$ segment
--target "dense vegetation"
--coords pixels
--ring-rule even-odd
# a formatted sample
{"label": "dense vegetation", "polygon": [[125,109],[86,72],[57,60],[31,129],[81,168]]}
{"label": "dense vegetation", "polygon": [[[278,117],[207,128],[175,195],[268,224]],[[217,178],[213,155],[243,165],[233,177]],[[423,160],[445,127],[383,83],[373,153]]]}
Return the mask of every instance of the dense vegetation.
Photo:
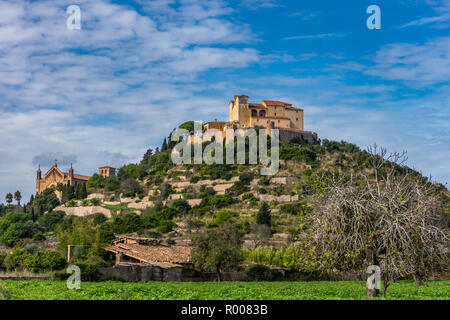
{"label": "dense vegetation", "polygon": [[[95,271],[97,267],[113,263],[112,256],[102,249],[118,235],[130,234],[163,239],[168,245],[180,240],[192,240],[198,249],[195,253],[195,264],[198,269],[214,271],[241,269],[244,261],[304,272],[336,270],[363,272],[367,254],[359,250],[355,256],[338,251],[336,242],[327,242],[328,249],[320,252],[320,245],[311,246],[312,230],[317,229],[319,215],[330,202],[330,187],[337,187],[336,176],[344,183],[355,182],[355,190],[363,190],[367,184],[358,174],[364,171],[370,182],[373,177],[371,165],[374,156],[351,143],[322,140],[310,145],[301,139],[280,145],[280,157],[283,161],[278,176],[295,178],[292,182],[281,184],[271,183],[271,177],[259,175],[259,165],[223,165],[211,164],[174,166],[170,156],[174,143],[168,136],[160,148],[147,150],[140,163],[126,165],[119,169],[117,176],[105,178],[95,173],[85,186],[57,186],[63,195],[60,201],[51,188],[33,197],[26,203],[21,203],[20,192],[6,194],[7,205],[0,205],[0,244],[13,251],[7,254],[0,254],[0,270],[59,271],[66,266],[59,260],[67,255],[67,244],[76,245],[74,254],[75,262],[81,266],[88,280],[97,280],[101,278]],[[419,173],[403,165],[393,165],[394,174],[400,176],[407,174],[419,184],[428,187],[440,204],[447,204],[447,217],[436,208],[444,226],[450,215],[449,194],[443,185],[433,183]],[[109,219],[99,212],[89,217],[68,216],[54,208],[60,205],[71,206],[100,206],[111,211],[113,216]],[[254,194],[276,196],[286,195],[299,197],[293,202],[262,201]],[[257,280],[272,280],[271,272],[264,268],[253,267],[250,274]],[[144,209],[134,209],[119,200],[130,197],[135,204],[145,201],[152,201],[155,206]],[[233,185],[223,195],[214,191],[214,183],[219,179]],[[190,184],[179,191],[167,181],[185,181]],[[418,261],[424,274],[435,265],[429,261]],[[327,226],[319,236],[323,239],[334,232],[333,228],[336,224]],[[351,216],[346,207],[340,205],[343,221]],[[104,201],[97,198],[87,199],[88,194],[98,193],[104,196]],[[208,181],[214,182],[196,189],[191,185]],[[189,131],[193,131],[192,122],[181,125]],[[387,247],[379,246],[380,261]],[[198,205],[189,205],[189,199],[199,199]],[[380,168],[380,176],[386,173],[386,166]],[[346,261],[346,269],[335,261]],[[221,254],[221,248],[227,248],[227,255]],[[42,258],[45,262],[40,265],[35,261]],[[241,250],[245,239],[248,244]],[[398,199],[403,200],[405,195],[399,195]]]}

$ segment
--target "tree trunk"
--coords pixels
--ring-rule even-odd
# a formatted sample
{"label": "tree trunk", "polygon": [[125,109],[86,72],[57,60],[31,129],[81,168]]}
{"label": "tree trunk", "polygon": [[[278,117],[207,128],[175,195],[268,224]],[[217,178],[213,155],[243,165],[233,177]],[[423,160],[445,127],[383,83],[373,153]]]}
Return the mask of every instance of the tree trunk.
{"label": "tree trunk", "polygon": [[372,289],[366,288],[366,291],[367,297],[377,297],[379,293],[379,290],[377,289]]}
{"label": "tree trunk", "polygon": [[217,267],[216,271],[217,273],[218,278],[218,282],[221,282],[222,280],[220,269],[220,267]]}
{"label": "tree trunk", "polygon": [[424,284],[423,279],[421,275],[417,270],[413,276],[416,286],[423,286]]}
{"label": "tree trunk", "polygon": [[386,279],[382,282],[384,283],[383,288],[383,298],[387,297],[386,296],[386,292],[389,285],[388,281]]}

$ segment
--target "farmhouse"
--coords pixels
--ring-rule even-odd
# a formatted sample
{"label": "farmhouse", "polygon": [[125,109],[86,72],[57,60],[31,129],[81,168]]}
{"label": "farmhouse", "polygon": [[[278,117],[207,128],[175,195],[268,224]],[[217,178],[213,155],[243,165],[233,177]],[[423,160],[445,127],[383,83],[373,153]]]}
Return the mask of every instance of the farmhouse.
{"label": "farmhouse", "polygon": [[181,267],[184,265],[191,264],[190,256],[191,252],[191,247],[170,245],[164,245],[160,239],[141,238],[129,237],[122,237],[114,241],[113,245],[106,247],[106,250],[116,254],[116,265],[125,262],[136,263],[156,266],[164,268]]}
{"label": "farmhouse", "polygon": [[115,266],[102,269],[101,273],[117,276],[129,281],[194,281],[207,280],[204,275],[192,269],[191,256],[191,247],[172,245],[164,245],[160,239],[130,237],[123,237],[115,240],[112,244],[104,249],[116,255],[116,262]]}

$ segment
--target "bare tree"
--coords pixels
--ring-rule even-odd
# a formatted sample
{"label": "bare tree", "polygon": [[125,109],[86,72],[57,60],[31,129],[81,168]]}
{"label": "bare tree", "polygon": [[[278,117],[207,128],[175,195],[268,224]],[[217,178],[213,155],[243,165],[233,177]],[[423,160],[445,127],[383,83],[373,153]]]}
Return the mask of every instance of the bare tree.
{"label": "bare tree", "polygon": [[269,240],[272,236],[270,227],[265,224],[254,224],[251,226],[251,230],[253,237],[253,241],[252,239],[253,245],[253,250],[257,247],[267,245]]}
{"label": "bare tree", "polygon": [[[341,174],[323,177],[328,186],[322,196],[317,198],[318,211],[310,216],[312,226],[310,229],[311,237],[321,268],[336,271],[353,271],[358,270],[364,272],[369,265],[379,265],[384,283],[383,296],[385,296],[389,281],[396,281],[401,277],[413,275],[420,286],[422,278],[432,271],[438,271],[449,267],[449,234],[443,222],[443,216],[445,205],[439,195],[437,186],[403,165],[407,159],[406,152],[387,154],[386,149],[375,146],[367,148],[370,158],[370,169],[363,168],[355,175],[347,177]],[[376,296],[378,291],[368,292],[368,296]]]}

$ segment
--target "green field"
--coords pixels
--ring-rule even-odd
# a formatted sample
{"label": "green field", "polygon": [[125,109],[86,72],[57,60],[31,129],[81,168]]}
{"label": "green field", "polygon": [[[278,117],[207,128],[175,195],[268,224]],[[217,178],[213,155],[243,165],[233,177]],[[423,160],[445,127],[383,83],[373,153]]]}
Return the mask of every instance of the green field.
{"label": "green field", "polygon": [[[93,299],[121,300],[125,299],[150,300],[195,300],[216,299],[220,300],[235,299],[264,300],[313,299],[367,299],[365,295],[365,282],[352,281],[332,282],[226,282],[219,283],[209,282],[184,283],[176,282],[162,283],[158,282],[138,283],[107,282],[89,283],[82,283],[80,290],[68,290],[64,281],[35,280],[29,281],[9,281],[0,281],[0,299],[35,299],[39,300],[46,299],[72,299],[76,300]],[[416,287],[412,281],[402,281],[389,287],[387,293],[387,299],[403,299],[408,300],[431,299],[450,300],[450,281],[428,281],[424,287]]]}

